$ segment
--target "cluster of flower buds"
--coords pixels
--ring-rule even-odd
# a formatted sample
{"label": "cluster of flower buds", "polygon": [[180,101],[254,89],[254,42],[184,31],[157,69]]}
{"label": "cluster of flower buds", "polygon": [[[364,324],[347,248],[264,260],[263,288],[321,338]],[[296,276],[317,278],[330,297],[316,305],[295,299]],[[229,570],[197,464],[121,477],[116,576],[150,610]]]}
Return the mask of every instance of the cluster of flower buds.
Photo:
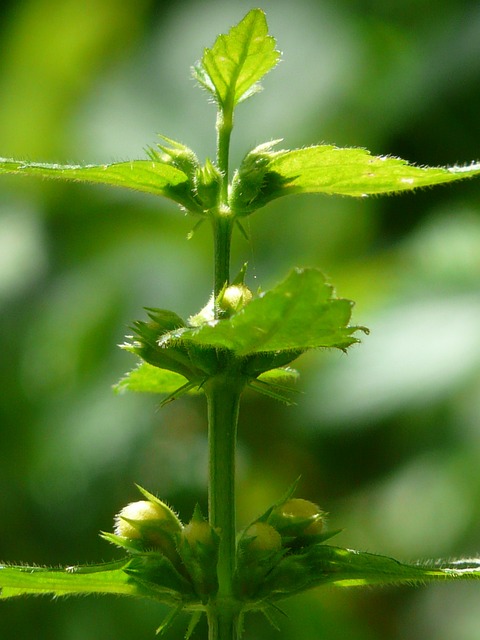
{"label": "cluster of flower buds", "polygon": [[195,600],[205,603],[208,597],[216,593],[218,587],[217,578],[217,566],[219,538],[197,506],[190,522],[184,526],[173,510],[162,501],[141,487],[138,487],[145,499],[128,504],[115,517],[114,533],[102,533],[103,538],[128,551],[134,558],[131,573],[132,577],[145,580],[146,575],[153,577],[157,587],[179,591],[178,597],[184,600]]}
{"label": "cluster of flower buds", "polygon": [[160,136],[166,142],[148,150],[151,159],[156,162],[166,163],[185,174],[186,180],[173,188],[175,199],[186,207],[189,212],[203,215],[207,214],[218,206],[222,177],[222,173],[211,160],[207,159],[204,165],[201,165],[197,156],[190,148],[164,136]]}
{"label": "cluster of flower buds", "polygon": [[260,600],[278,590],[287,591],[295,591],[298,583],[304,580],[303,573],[308,572],[308,549],[323,542],[334,534],[324,532],[325,514],[317,505],[304,499],[289,498],[272,507],[256,521],[243,531],[238,542],[236,585],[238,597],[245,600]]}
{"label": "cluster of flower buds", "polygon": [[[103,538],[130,553],[131,559],[124,571],[141,585],[153,588],[157,594],[165,594],[164,600],[170,604],[188,606],[206,605],[218,590],[217,566],[220,537],[204,517],[198,505],[189,523],[184,525],[170,507],[143,488],[138,487],[144,499],[128,504],[115,517],[114,533],[102,533]],[[238,538],[235,580],[235,596],[249,607],[261,606],[265,601],[294,593],[316,584],[322,574],[325,555],[320,544],[338,532],[324,532],[325,513],[315,504],[307,500],[292,498],[290,491],[287,497],[271,507],[259,518],[244,529]]]}

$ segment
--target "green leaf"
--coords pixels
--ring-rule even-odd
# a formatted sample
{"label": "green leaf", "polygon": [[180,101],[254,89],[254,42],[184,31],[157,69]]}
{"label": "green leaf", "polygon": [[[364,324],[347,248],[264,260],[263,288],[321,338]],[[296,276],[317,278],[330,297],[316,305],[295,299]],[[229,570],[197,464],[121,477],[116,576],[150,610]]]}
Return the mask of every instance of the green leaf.
{"label": "green leaf", "polygon": [[127,188],[151,194],[164,196],[192,210],[196,209],[197,205],[192,198],[190,182],[186,174],[179,169],[167,163],[150,160],[140,160],[100,165],[64,165],[17,161],[6,159],[0,159],[0,174],[11,174],[42,177],[60,180],[100,184]]}
{"label": "green leaf", "polygon": [[395,559],[389,557],[363,552],[326,546],[318,546],[315,550],[316,557],[312,559],[318,568],[322,569],[324,576],[320,578],[321,582],[329,582],[342,587],[382,584],[404,584],[421,583],[442,580],[469,579],[480,579],[480,558],[458,560],[450,562],[445,560],[425,561],[414,564],[404,564]]}
{"label": "green leaf", "polygon": [[[160,394],[171,394],[187,383],[186,378],[178,373],[158,368],[145,362],[141,362],[136,368],[129,372],[113,387],[116,392],[121,393],[125,391],[130,391]],[[188,393],[198,393],[198,389],[192,388]]]}
{"label": "green leaf", "polygon": [[205,49],[202,59],[195,65],[193,70],[194,76],[202,86],[212,93],[215,99],[223,109],[231,109],[238,103],[244,100],[260,89],[259,80],[278,63],[280,53],[275,48],[275,39],[268,35],[268,28],[264,12],[258,9],[252,9],[239,24],[231,29],[227,35],[220,35],[211,49]]}
{"label": "green leaf", "polygon": [[301,351],[312,348],[329,347],[344,349],[359,340],[351,335],[362,327],[348,326],[353,304],[350,300],[333,298],[333,288],[327,284],[321,272],[315,269],[294,269],[283,282],[270,291],[253,300],[237,313],[229,318],[206,323],[196,329],[182,329],[165,334],[162,344],[166,346],[171,339],[174,343],[179,337],[182,341],[189,341],[193,344],[231,350],[239,357],[259,353],[294,351]]}
{"label": "green leaf", "polygon": [[297,380],[299,376],[299,372],[295,369],[288,367],[272,369],[261,374],[258,378],[260,380],[271,383],[277,383],[292,382]]}
{"label": "green leaf", "polygon": [[437,561],[425,561],[413,564],[405,564],[389,557],[353,550],[318,544],[307,548],[303,553],[286,556],[272,571],[263,587],[263,593],[270,593],[279,598],[314,587],[326,584],[331,584],[341,587],[347,587],[394,584],[421,584],[432,581],[480,579],[480,558],[476,558],[452,561],[441,560]]}
{"label": "green leaf", "polygon": [[261,394],[284,403],[290,406],[295,404],[291,397],[296,390],[287,383],[294,381],[298,378],[298,371],[288,367],[284,367],[269,370],[262,373],[257,377],[249,381],[249,387]]}
{"label": "green leaf", "polygon": [[142,595],[143,591],[124,571],[131,559],[124,559],[116,562],[87,566],[75,566],[58,569],[30,566],[18,566],[0,565],[0,599],[28,595],[54,594],[58,596],[72,594],[86,594],[91,593],[106,594],[129,595],[135,596]]}
{"label": "green leaf", "polygon": [[[166,394],[172,394],[187,383],[186,377],[171,371],[161,369],[142,361],[136,368],[125,374],[113,388],[116,393],[122,393],[126,391],[130,391],[143,393]],[[298,377],[298,373],[295,369],[288,368],[279,368],[268,371],[260,375],[258,379],[272,383],[282,383],[296,380]],[[199,393],[198,387],[192,387],[186,392],[193,394]]]}
{"label": "green leaf", "polygon": [[372,156],[369,151],[359,148],[341,148],[327,145],[315,146],[288,151],[280,150],[275,152],[271,150],[272,142],[260,146],[248,153],[234,178],[232,206],[241,214],[242,210],[247,213],[280,196],[302,193],[317,193],[360,197],[375,194],[386,194],[412,190],[417,188],[456,181],[480,174],[480,163],[473,163],[468,166],[436,167],[424,167],[412,165],[401,159],[387,156]]}

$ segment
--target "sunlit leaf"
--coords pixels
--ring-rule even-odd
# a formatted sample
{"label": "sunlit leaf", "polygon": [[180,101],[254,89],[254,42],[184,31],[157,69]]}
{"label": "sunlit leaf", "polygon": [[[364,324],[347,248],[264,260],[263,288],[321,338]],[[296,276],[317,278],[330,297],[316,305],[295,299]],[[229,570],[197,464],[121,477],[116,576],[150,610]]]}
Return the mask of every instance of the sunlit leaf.
{"label": "sunlit leaf", "polygon": [[232,28],[228,34],[219,36],[211,49],[205,49],[203,57],[196,65],[194,69],[194,75],[201,85],[212,93],[218,103],[223,107],[232,107],[259,90],[259,80],[276,65],[279,59],[279,52],[275,50],[275,39],[268,35],[268,28],[264,12],[258,9],[252,9],[240,23]]}
{"label": "sunlit leaf", "polygon": [[[114,387],[115,392],[132,391],[159,394],[171,394],[187,382],[186,378],[176,372],[170,371],[151,365],[146,362],[143,362],[134,369],[126,374]],[[195,392],[193,388],[190,392]]]}
{"label": "sunlit leaf", "polygon": [[451,561],[442,560],[436,561],[424,561],[413,564],[405,564],[389,557],[319,544],[307,548],[304,552],[287,556],[273,569],[263,586],[264,592],[270,591],[279,598],[314,587],[327,584],[343,587],[350,587],[395,584],[420,584],[436,581],[480,579],[480,558],[474,558]]}
{"label": "sunlit leaf", "polygon": [[466,559],[454,561],[425,561],[414,564],[405,564],[389,557],[351,550],[325,546],[318,546],[316,551],[318,555],[316,561],[329,577],[328,582],[342,587],[381,584],[423,583],[430,581],[464,579],[480,579],[480,558]]}
{"label": "sunlit leaf", "polygon": [[238,173],[234,187],[234,192],[238,193],[239,207],[253,210],[280,196],[301,193],[313,193],[361,197],[368,195],[393,193],[412,190],[417,188],[456,181],[480,174],[480,163],[473,163],[467,166],[435,167],[425,167],[412,165],[401,159],[387,156],[372,156],[369,151],[359,148],[340,148],[328,145],[313,146],[289,151],[271,151],[272,144],[261,145],[247,155]]}
{"label": "sunlit leaf", "polygon": [[58,180],[100,184],[127,188],[155,195],[161,195],[194,210],[196,205],[191,199],[190,184],[187,176],[184,172],[170,164],[151,160],[140,160],[100,165],[64,165],[27,162],[5,159],[0,159],[0,174],[12,174],[38,177]]}
{"label": "sunlit leaf", "polygon": [[181,329],[165,335],[165,344],[178,338],[190,341],[195,344],[230,350],[241,356],[259,353],[291,351],[300,351],[313,348],[328,347],[343,349],[358,341],[352,334],[360,328],[349,324],[353,303],[349,300],[333,298],[333,288],[327,284],[323,275],[317,269],[294,269],[283,282],[263,295],[253,300],[240,311],[227,319],[209,322],[196,329]]}
{"label": "sunlit leaf", "polygon": [[142,590],[124,571],[124,567],[130,562],[129,558],[116,562],[87,566],[74,566],[58,569],[30,566],[20,566],[0,565],[0,599],[28,595],[37,595],[48,594],[61,595],[90,593],[128,595],[142,595]]}
{"label": "sunlit leaf", "polygon": [[[186,385],[187,379],[183,376],[175,372],[156,367],[146,362],[141,362],[138,366],[126,374],[113,388],[118,393],[129,391],[145,393],[162,394],[173,394]],[[264,373],[259,376],[259,380],[274,384],[281,384],[293,381],[298,378],[298,372],[294,369],[286,367],[273,369]],[[191,386],[185,393],[196,394],[200,392],[198,386]]]}
{"label": "sunlit leaf", "polygon": [[259,380],[274,383],[287,383],[292,382],[298,379],[299,375],[298,371],[292,368],[288,367],[283,367],[269,370],[259,376]]}

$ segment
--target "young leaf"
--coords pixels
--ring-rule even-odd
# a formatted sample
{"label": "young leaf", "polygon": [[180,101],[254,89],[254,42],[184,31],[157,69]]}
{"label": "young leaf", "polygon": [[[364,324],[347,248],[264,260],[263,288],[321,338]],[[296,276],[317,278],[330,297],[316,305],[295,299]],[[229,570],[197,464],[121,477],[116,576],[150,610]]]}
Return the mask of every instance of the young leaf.
{"label": "young leaf", "polygon": [[181,329],[177,332],[171,332],[170,339],[174,341],[178,338],[199,345],[231,350],[238,356],[245,356],[257,353],[295,351],[301,351],[312,348],[329,347],[344,349],[359,340],[351,334],[362,328],[348,325],[353,304],[350,300],[333,298],[332,287],[326,283],[323,275],[317,269],[294,269],[282,283],[258,298],[253,300],[237,313],[226,319],[206,323],[195,329]]}
{"label": "young leaf", "polygon": [[144,593],[124,571],[125,566],[129,563],[131,559],[124,559],[117,562],[88,566],[74,566],[63,569],[58,569],[30,566],[18,566],[0,565],[0,599],[28,595],[53,594],[57,596],[72,594],[96,593],[101,594],[133,595],[138,596]]}
{"label": "young leaf", "polygon": [[252,9],[239,24],[231,29],[227,35],[220,35],[211,49],[205,49],[202,59],[195,65],[193,70],[194,76],[202,86],[212,93],[219,106],[225,109],[230,109],[260,89],[259,80],[278,63],[280,53],[275,48],[275,39],[268,35],[268,28],[264,12],[258,9]]}
{"label": "young leaf", "polygon": [[190,182],[186,174],[179,169],[167,163],[150,160],[140,160],[100,165],[64,165],[17,161],[6,159],[0,159],[0,174],[11,174],[42,177],[60,180],[100,184],[127,188],[151,194],[164,196],[194,211],[198,206],[192,198]]}
{"label": "young leaf", "polygon": [[239,211],[239,215],[248,213],[281,196],[300,193],[315,193],[361,197],[366,195],[395,193],[459,180],[480,175],[480,163],[473,163],[468,166],[436,167],[422,167],[409,164],[404,160],[387,156],[372,156],[369,151],[359,148],[340,148],[328,145],[315,146],[288,151],[282,150],[272,152],[270,143],[259,146],[246,156],[234,179],[232,207]]}

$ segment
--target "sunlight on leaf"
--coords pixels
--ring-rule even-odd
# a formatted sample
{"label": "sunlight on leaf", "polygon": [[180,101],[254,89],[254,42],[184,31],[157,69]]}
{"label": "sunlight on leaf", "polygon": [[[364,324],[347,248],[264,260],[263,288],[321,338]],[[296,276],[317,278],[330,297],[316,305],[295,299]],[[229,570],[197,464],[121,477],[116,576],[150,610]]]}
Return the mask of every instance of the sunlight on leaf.
{"label": "sunlight on leaf", "polygon": [[326,555],[330,556],[328,563],[331,573],[331,582],[336,585],[346,587],[350,586],[384,584],[402,584],[422,583],[441,580],[470,579],[480,579],[480,559],[476,558],[453,561],[425,561],[414,564],[404,564],[393,558],[362,552],[325,546]]}
{"label": "sunlight on leaf", "polygon": [[37,595],[48,594],[61,595],[90,593],[128,595],[141,595],[142,592],[135,583],[123,570],[130,560],[124,559],[117,562],[106,563],[101,565],[81,566],[75,566],[59,569],[31,566],[20,566],[0,565],[0,599],[28,595]]}
{"label": "sunlight on leaf", "polygon": [[424,167],[412,165],[401,159],[387,156],[372,156],[369,151],[359,148],[340,148],[328,145],[322,145],[287,151],[268,152],[259,155],[258,162],[262,161],[263,179],[262,190],[258,197],[260,206],[280,196],[299,193],[317,193],[360,197],[375,194],[386,194],[407,191],[422,187],[457,181],[480,174],[480,163],[474,163],[468,166],[436,167]]}
{"label": "sunlight on leaf", "polygon": [[182,205],[195,209],[195,204],[191,199],[189,181],[185,173],[169,164],[150,160],[140,160],[100,165],[65,165],[18,161],[6,159],[0,159],[0,174],[9,174],[33,176],[58,180],[100,184],[127,188],[151,194],[164,196]]}
{"label": "sunlight on leaf", "polygon": [[[136,368],[125,374],[113,387],[115,393],[122,393],[126,391],[159,394],[174,394],[188,382],[186,378],[178,373],[157,367],[145,362],[141,362]],[[294,369],[286,367],[284,368],[278,368],[267,371],[259,376],[259,380],[274,384],[281,384],[295,381],[298,377],[298,372]],[[199,387],[191,385],[185,392],[191,394],[196,394],[200,393]]]}
{"label": "sunlight on leaf", "polygon": [[285,367],[281,368],[272,369],[261,374],[257,379],[261,380],[274,383],[275,382],[281,383],[286,382],[292,382],[298,379],[299,375],[298,371],[290,367]]}
{"label": "sunlight on leaf", "polygon": [[[183,376],[175,372],[161,369],[145,362],[141,362],[136,368],[129,372],[113,387],[116,392],[120,393],[126,391],[142,392],[160,394],[171,394],[186,383],[187,379]],[[191,393],[197,391],[194,389],[190,389]]]}
{"label": "sunlight on leaf", "polygon": [[279,599],[318,586],[330,584],[340,587],[350,587],[379,585],[422,584],[435,581],[480,579],[480,558],[474,558],[452,561],[442,560],[405,564],[389,557],[321,544],[316,544],[299,553],[285,556],[271,572],[263,586],[263,593],[272,593],[273,597]]}
{"label": "sunlight on leaf", "polygon": [[254,9],[248,13],[240,23],[231,29],[227,35],[220,35],[211,49],[205,49],[203,57],[195,66],[193,70],[195,77],[201,85],[214,95],[217,102],[223,107],[232,107],[244,100],[260,89],[259,80],[276,65],[279,59],[279,52],[275,50],[275,39],[268,35],[268,28],[265,15],[260,9]]}
{"label": "sunlight on leaf", "polygon": [[200,345],[206,345],[233,350],[239,356],[259,353],[304,350],[312,348],[329,347],[344,349],[360,340],[351,335],[361,327],[349,326],[353,303],[349,300],[333,298],[333,288],[327,284],[323,275],[317,269],[294,269],[284,281],[271,290],[255,299],[230,318],[207,323],[196,329],[182,329],[169,335],[174,340],[176,336]]}

